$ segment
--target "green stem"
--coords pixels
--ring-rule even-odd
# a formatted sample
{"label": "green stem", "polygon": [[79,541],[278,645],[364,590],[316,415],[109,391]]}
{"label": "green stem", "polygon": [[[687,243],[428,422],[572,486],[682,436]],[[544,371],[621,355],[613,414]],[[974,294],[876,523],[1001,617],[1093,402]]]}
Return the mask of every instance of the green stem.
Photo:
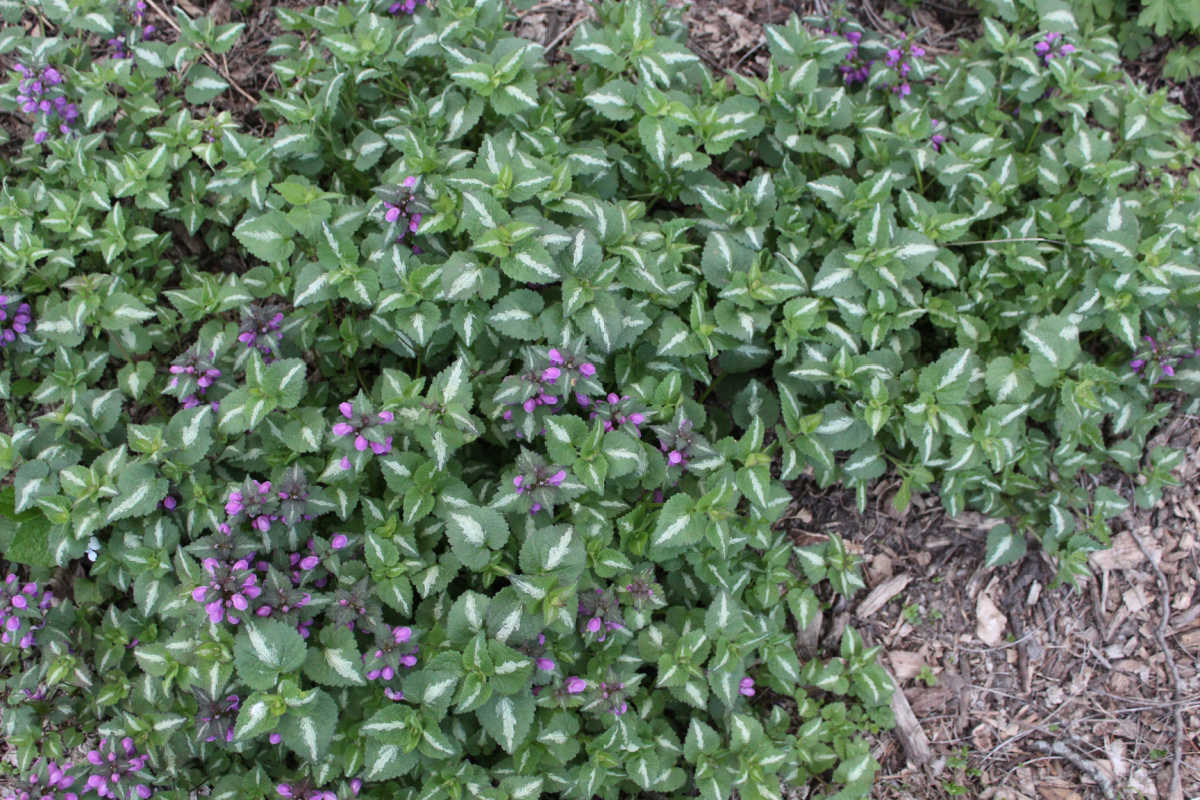
{"label": "green stem", "polygon": [[723,379],[727,373],[723,373],[715,378],[713,382],[708,385],[698,401],[702,405],[712,391]]}

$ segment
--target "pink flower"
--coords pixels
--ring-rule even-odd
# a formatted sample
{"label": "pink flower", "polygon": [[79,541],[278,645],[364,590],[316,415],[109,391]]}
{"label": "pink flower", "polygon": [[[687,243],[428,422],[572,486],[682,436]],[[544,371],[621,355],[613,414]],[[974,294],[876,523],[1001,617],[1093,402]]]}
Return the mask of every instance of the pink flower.
{"label": "pink flower", "polygon": [[565,683],[565,687],[568,694],[578,694],[584,691],[587,687],[587,681],[579,677],[573,676],[567,679]]}
{"label": "pink flower", "polygon": [[344,534],[336,534],[331,541],[331,548],[336,551],[341,549],[347,546],[349,541],[348,537]]}

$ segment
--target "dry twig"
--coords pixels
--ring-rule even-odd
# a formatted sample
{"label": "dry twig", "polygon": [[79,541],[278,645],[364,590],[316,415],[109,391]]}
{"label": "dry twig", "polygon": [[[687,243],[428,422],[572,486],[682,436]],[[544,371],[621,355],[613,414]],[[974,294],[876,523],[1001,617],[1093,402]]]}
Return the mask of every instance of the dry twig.
{"label": "dry twig", "polygon": [[1168,582],[1160,567],[1153,559],[1140,537],[1130,528],[1129,533],[1149,563],[1155,574],[1159,586],[1162,611],[1159,624],[1155,630],[1155,637],[1164,656],[1168,672],[1172,682],[1172,698],[1176,703],[1173,709],[1174,734],[1171,776],[1168,793],[1169,800],[1183,800],[1182,780],[1180,772],[1184,734],[1182,704],[1178,702],[1182,699],[1181,682],[1173,655],[1166,640],[1166,635],[1169,627],[1170,607],[1170,595]]}
{"label": "dry twig", "polygon": [[[204,61],[224,78],[235,91],[251,103],[257,106],[258,100],[243,89],[232,77],[227,69],[223,69],[216,61],[211,54],[206,51],[202,51],[201,55]],[[146,0],[147,4],[169,25],[178,33],[181,33],[181,29],[177,22],[169,15],[153,0]]]}
{"label": "dry twig", "polygon": [[1030,746],[1037,751],[1050,755],[1058,756],[1068,761],[1094,780],[1098,785],[1106,800],[1116,800],[1116,795],[1111,780],[1099,769],[1093,764],[1085,760],[1077,753],[1063,742],[1058,740],[1047,742],[1043,740],[1032,741]]}

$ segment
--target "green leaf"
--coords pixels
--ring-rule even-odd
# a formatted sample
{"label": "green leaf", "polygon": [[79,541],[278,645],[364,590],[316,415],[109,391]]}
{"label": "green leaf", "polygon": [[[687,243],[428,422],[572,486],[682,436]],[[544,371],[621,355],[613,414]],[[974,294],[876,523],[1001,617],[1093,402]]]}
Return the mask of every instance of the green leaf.
{"label": "green leaf", "polygon": [[1042,317],[1032,320],[1021,332],[1022,339],[1030,353],[1030,367],[1036,383],[1040,386],[1047,387],[1053,385],[1060,375],[1072,365],[1081,352],[1078,340],[1079,328],[1065,317]]}
{"label": "green leaf", "polygon": [[235,741],[242,742],[276,729],[280,718],[273,712],[270,696],[259,692],[255,692],[245,699],[240,707],[234,730]]}
{"label": "green leaf", "polygon": [[[234,231],[234,235],[243,246],[255,256],[269,263],[283,262],[290,257],[295,248],[290,238],[294,232],[285,215],[281,211],[272,210],[259,214],[248,213],[243,218]],[[299,284],[297,288],[298,293],[303,290]]]}
{"label": "green leaf", "polygon": [[0,552],[7,561],[29,565],[50,567],[57,566],[49,546],[49,531],[52,523],[41,513],[33,510],[18,515],[14,509],[15,492],[12,486],[0,490]]}
{"label": "green leaf", "polygon": [[161,500],[166,496],[169,485],[166,479],[156,478],[154,469],[144,465],[139,465],[122,472],[118,478],[117,487],[118,493],[109,506],[106,518],[107,523],[131,517],[144,516],[153,512]]}
{"label": "green leaf", "polygon": [[212,443],[211,431],[214,423],[215,415],[210,406],[205,403],[192,408],[179,411],[171,419],[167,426],[164,437],[165,444],[179,451],[171,456],[173,462],[185,466],[197,463],[206,456]]}
{"label": "green leaf", "polygon": [[535,711],[535,703],[532,694],[521,693],[512,696],[496,695],[475,712],[487,733],[509,754],[514,753],[529,735]]}
{"label": "green leaf", "polygon": [[263,381],[263,386],[277,402],[279,408],[288,409],[294,408],[300,401],[305,391],[306,367],[304,360],[292,358],[275,361],[267,369]]}
{"label": "green leaf", "polygon": [[252,688],[264,691],[274,687],[277,675],[298,669],[305,662],[306,650],[304,640],[294,628],[282,622],[250,620],[245,622],[234,643],[234,658],[239,676]]}
{"label": "green leaf", "polygon": [[445,511],[446,532],[454,553],[468,569],[482,570],[492,558],[489,548],[500,549],[510,536],[508,526],[503,516],[492,508],[469,506]]}
{"label": "green leaf", "polygon": [[201,64],[193,66],[188,72],[188,85],[185,91],[185,98],[191,105],[206,105],[229,88],[229,84],[216,72],[207,66]]}
{"label": "green leaf", "polygon": [[496,303],[487,318],[488,324],[501,333],[512,338],[528,341],[532,341],[542,338],[541,330],[534,322],[544,307],[544,302],[539,294],[527,289],[518,289],[507,294]]}
{"label": "green leaf", "polygon": [[700,539],[702,532],[698,519],[691,514],[693,499],[686,494],[680,493],[670,498],[659,511],[656,527],[650,538],[651,557],[657,555],[661,556],[678,552],[681,548],[693,545]]}
{"label": "green leaf", "polygon": [[615,79],[594,90],[584,97],[585,102],[607,119],[614,121],[621,121],[631,119],[635,113],[635,105],[636,89],[632,84],[622,79]]}
{"label": "green leaf", "polygon": [[1026,544],[1024,535],[1015,533],[1008,524],[999,524],[990,529],[987,539],[986,550],[985,568],[992,568],[1017,561],[1026,553]]}
{"label": "green leaf", "polygon": [[520,553],[520,567],[526,574],[535,574],[561,570],[572,575],[580,575],[586,564],[586,554],[583,543],[573,527],[564,525],[559,525],[537,530],[527,536]]}
{"label": "green leaf", "polygon": [[280,722],[279,731],[286,746],[303,759],[314,763],[321,760],[328,751],[338,719],[338,707],[334,700],[322,690],[318,689],[309,702],[289,709]]}

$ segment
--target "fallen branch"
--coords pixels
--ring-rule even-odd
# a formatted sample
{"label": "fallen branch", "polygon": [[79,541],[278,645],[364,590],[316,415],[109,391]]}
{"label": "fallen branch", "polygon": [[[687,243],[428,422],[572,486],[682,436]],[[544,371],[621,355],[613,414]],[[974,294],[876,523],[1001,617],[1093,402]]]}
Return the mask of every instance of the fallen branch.
{"label": "fallen branch", "polygon": [[924,765],[932,759],[930,743],[895,677],[887,667],[882,668],[892,682],[893,688],[891,707],[896,723],[895,733],[907,755],[910,762],[916,765]]}
{"label": "fallen branch", "polygon": [[1184,733],[1182,704],[1178,702],[1182,699],[1181,682],[1172,652],[1168,646],[1166,635],[1169,627],[1170,609],[1170,595],[1168,583],[1165,576],[1138,535],[1130,528],[1129,533],[1149,563],[1155,574],[1160,591],[1160,599],[1162,611],[1159,624],[1155,630],[1155,637],[1164,656],[1168,672],[1172,682],[1172,698],[1176,703],[1173,709],[1174,734],[1171,776],[1168,793],[1169,800],[1183,800],[1181,770]]}
{"label": "fallen branch", "polygon": [[1112,782],[1103,771],[1084,759],[1077,753],[1060,740],[1049,742],[1042,740],[1036,740],[1031,743],[1031,747],[1039,752],[1060,757],[1068,761],[1098,784],[1100,790],[1107,800],[1116,800],[1116,795]]}

